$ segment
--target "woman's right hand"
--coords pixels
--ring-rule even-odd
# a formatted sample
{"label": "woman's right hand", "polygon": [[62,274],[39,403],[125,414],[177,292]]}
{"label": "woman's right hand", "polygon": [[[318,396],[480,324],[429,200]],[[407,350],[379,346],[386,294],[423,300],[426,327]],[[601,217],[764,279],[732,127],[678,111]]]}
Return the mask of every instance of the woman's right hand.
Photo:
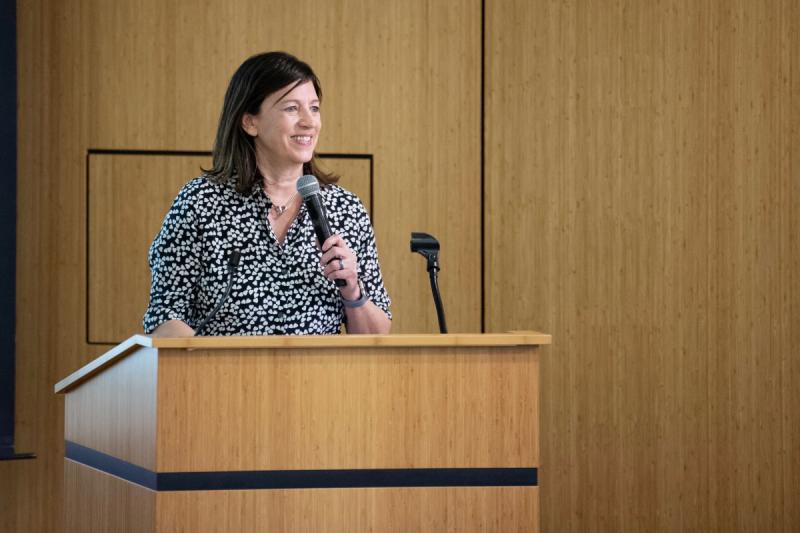
{"label": "woman's right hand", "polygon": [[176,320],[169,320],[159,325],[150,335],[154,337],[191,337],[195,335],[195,331],[191,327],[181,320]]}

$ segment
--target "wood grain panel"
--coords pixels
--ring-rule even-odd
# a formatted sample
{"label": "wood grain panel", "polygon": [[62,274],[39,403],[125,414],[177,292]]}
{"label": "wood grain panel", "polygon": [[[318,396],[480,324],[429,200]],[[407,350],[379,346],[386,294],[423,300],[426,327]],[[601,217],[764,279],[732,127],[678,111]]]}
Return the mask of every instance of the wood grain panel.
{"label": "wood grain panel", "polygon": [[370,531],[393,532],[419,531],[460,532],[500,531],[539,532],[539,487],[501,487],[317,489],[155,492],[65,459],[66,505],[71,512],[63,530],[69,533],[130,533],[190,531],[194,533],[230,531],[245,532],[273,531],[280,532],[300,531],[351,532]]}
{"label": "wood grain panel", "polygon": [[[16,516],[20,503],[17,496],[19,492],[16,490],[20,485],[18,477],[24,475],[22,466],[9,461],[0,462],[0,531],[14,531],[17,523]],[[29,475],[35,466],[29,466],[28,471]]]}
{"label": "wood grain panel", "polygon": [[797,101],[800,88],[792,58],[800,52],[800,12],[795,2],[775,2],[770,5],[736,2],[720,19],[720,46],[729,51],[720,67],[719,105],[726,113],[725,130],[719,142],[718,172],[710,178],[715,200],[711,206],[709,298],[713,317],[709,325],[709,404],[713,416],[710,428],[712,523],[721,530],[792,531],[798,528],[797,481],[786,482],[800,472],[800,436],[795,429],[800,418],[800,389],[790,380],[797,377],[798,334],[800,289],[796,269],[799,258],[797,214],[800,203],[800,174],[792,162],[796,161],[798,120]]}
{"label": "wood grain panel", "polygon": [[544,531],[789,531],[797,528],[796,475],[800,461],[800,392],[789,384],[797,377],[797,334],[799,290],[797,281],[798,247],[797,101],[798,9],[795,2],[776,0],[696,3],[673,0],[656,4],[637,2],[486,2],[486,313],[489,332],[528,326],[553,333],[555,343],[542,362],[542,511]]}
{"label": "wood grain panel", "polygon": [[513,333],[475,334],[390,334],[339,336],[312,335],[304,336],[292,336],[184,337],[172,338],[137,335],[128,340],[139,345],[160,348],[204,348],[209,349],[232,348],[278,348],[282,349],[303,348],[362,348],[455,347],[482,347],[488,349],[495,347],[541,346],[551,344],[551,335],[531,331],[525,332],[518,331]]}
{"label": "wood grain panel", "polygon": [[191,178],[202,174],[201,167],[210,167],[210,158],[203,156],[131,155],[120,154],[90,154],[88,161],[88,285],[89,342],[110,343],[120,342],[131,334],[142,330],[142,317],[148,304],[150,281],[150,272],[147,260],[149,247],[160,228],[165,215],[181,187]]}
{"label": "wood grain panel", "polygon": [[72,8],[64,3],[34,0],[17,5],[18,71],[17,308],[16,312],[17,412],[17,448],[37,452],[37,459],[29,465],[13,464],[18,473],[11,489],[16,492],[17,511],[9,531],[28,532],[61,531],[63,503],[63,403],[52,394],[52,384],[76,363],[91,359],[94,354],[84,345],[85,271],[81,258],[85,249],[85,192],[84,187],[86,146],[81,141],[83,130],[76,117],[88,116],[90,106],[82,97],[83,80],[80,73],[79,39],[86,29],[75,22]]}
{"label": "wood grain panel", "polygon": [[[66,517],[62,525],[64,533],[150,533],[156,531],[156,492],[147,489],[64,458],[64,486]],[[172,531],[182,531],[178,528]]]}
{"label": "wood grain panel", "polygon": [[[164,5],[156,0],[108,3],[100,0],[73,1],[82,6],[82,21],[93,30],[85,34],[82,48],[92,59],[83,66],[86,98],[93,103],[93,113],[85,119],[90,147],[193,150],[211,146],[224,91],[231,74],[246,56],[266,50],[285,49],[311,63],[323,83],[323,129],[319,150],[324,153],[373,153],[375,160],[375,225],[386,282],[394,301],[395,332],[435,331],[436,318],[430,299],[424,267],[407,249],[411,231],[428,231],[440,238],[444,246],[442,288],[452,332],[477,331],[480,327],[479,260],[480,232],[480,2],[415,2],[393,5],[360,0],[354,2],[306,0],[293,3],[292,9],[277,9],[264,2],[243,2],[234,7],[212,3],[199,10],[181,2]],[[331,37],[310,39],[310,35]]]}
{"label": "wood grain panel", "polygon": [[[328,533],[377,531],[388,533],[392,532],[427,531],[469,533],[476,532],[538,532],[538,487],[460,487],[456,488],[395,489],[308,489],[253,491],[182,492],[159,494],[158,511],[158,531],[190,531],[198,533],[218,531],[256,532],[323,531]],[[180,522],[179,517],[189,517],[189,522]]]}
{"label": "wood grain panel", "polygon": [[[88,342],[106,344],[119,343],[132,333],[142,329],[142,316],[147,306],[150,286],[150,272],[147,261],[149,247],[160,228],[166,212],[180,189],[188,181],[210,166],[210,157],[156,153],[149,154],[103,153],[90,153],[88,160],[88,263]],[[325,166],[341,175],[340,184],[362,197],[367,208],[370,200],[370,165],[367,159],[334,158],[324,158]]]}
{"label": "wood grain panel", "polygon": [[83,383],[69,393],[65,401],[65,419],[64,438],[95,450],[151,470],[156,470],[156,452],[157,350],[152,348],[142,348],[137,351],[120,359],[114,364],[102,371],[102,379],[93,379]]}
{"label": "wood grain panel", "polygon": [[[303,0],[287,6],[270,0],[198,4],[194,2],[71,0],[30,0],[18,5],[19,102],[18,173],[17,443],[20,449],[37,451],[39,460],[12,479],[18,505],[13,524],[18,531],[58,531],[62,499],[63,404],[52,393],[52,384],[105,351],[108,346],[87,346],[87,224],[86,155],[88,148],[163,150],[210,150],[225,88],[234,69],[249,55],[271,49],[286,49],[309,61],[321,77],[325,90],[323,139],[319,150],[334,153],[372,153],[375,158],[375,226],[387,285],[394,302],[394,332],[435,331],[435,317],[422,261],[408,252],[409,232],[422,229],[436,234],[444,244],[442,284],[451,331],[477,331],[480,327],[479,261],[480,91],[480,2],[410,2],[388,5],[365,0],[324,2]],[[439,208],[443,191],[450,191],[448,208]]]}
{"label": "wood grain panel", "polygon": [[358,196],[374,220],[374,216],[371,201],[372,193],[370,160],[365,158],[351,158],[330,156],[332,157],[318,158],[319,164],[323,169],[331,171],[340,176],[339,185],[352,192]]}
{"label": "wood grain panel", "polygon": [[417,348],[252,350],[159,350],[158,471],[184,471],[396,468],[432,468],[525,467],[538,466],[538,358],[535,347],[439,348],[434,350]]}
{"label": "wood grain panel", "polygon": [[132,336],[55,384],[54,391],[58,394],[66,393],[143,347],[152,348],[210,349],[277,349],[284,350],[316,348],[336,348],[342,351],[348,351],[354,348],[368,348],[372,350],[383,348],[418,348],[435,349],[441,347],[481,347],[485,349],[523,346],[534,347],[551,343],[550,335],[534,332],[516,332],[504,334],[412,334],[347,335],[269,336],[164,337],[155,337],[139,334]]}

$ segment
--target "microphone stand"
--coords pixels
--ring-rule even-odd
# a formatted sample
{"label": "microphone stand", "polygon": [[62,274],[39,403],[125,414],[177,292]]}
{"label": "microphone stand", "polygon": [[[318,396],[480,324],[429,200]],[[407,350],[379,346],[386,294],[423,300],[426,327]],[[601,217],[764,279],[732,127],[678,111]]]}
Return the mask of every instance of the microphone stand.
{"label": "microphone stand", "polygon": [[431,253],[426,255],[427,261],[427,270],[429,274],[432,293],[439,323],[440,333],[444,334],[447,333],[444,311],[438,284],[438,271],[440,270],[437,253]]}
{"label": "microphone stand", "polygon": [[440,268],[438,261],[439,242],[433,236],[425,233],[413,232],[411,238],[411,251],[419,253],[425,257],[427,261],[427,269],[430,279],[430,283],[439,324],[440,333],[447,334],[447,329],[444,311],[438,284],[438,272]]}
{"label": "microphone stand", "polygon": [[240,260],[241,252],[237,249],[232,251],[228,259],[228,271],[229,277],[225,292],[208,316],[199,324],[195,330],[195,336],[199,336],[210,320],[215,316],[229,296],[231,291],[236,272],[237,272]]}

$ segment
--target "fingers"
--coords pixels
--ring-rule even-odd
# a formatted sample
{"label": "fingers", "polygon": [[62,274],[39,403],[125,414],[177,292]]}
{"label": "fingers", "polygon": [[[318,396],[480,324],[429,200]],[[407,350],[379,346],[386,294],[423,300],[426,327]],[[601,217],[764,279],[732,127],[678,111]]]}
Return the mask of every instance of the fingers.
{"label": "fingers", "polygon": [[321,263],[325,277],[330,280],[342,279],[346,281],[347,285],[339,288],[343,297],[350,299],[349,296],[353,296],[358,297],[359,290],[357,286],[358,272],[358,267],[357,258],[354,252],[349,248],[344,240],[338,235],[333,235],[323,243],[322,247],[323,253],[321,259]]}
{"label": "fingers", "polygon": [[323,252],[327,251],[333,246],[337,245],[342,246],[346,246],[345,242],[341,236],[337,234],[333,234],[327,239],[322,243],[321,248]]}
{"label": "fingers", "polygon": [[340,236],[335,234],[330,237],[323,243],[321,248],[323,253],[321,259],[322,264],[326,265],[332,261],[333,259],[343,257],[344,254],[350,251],[345,242]]}

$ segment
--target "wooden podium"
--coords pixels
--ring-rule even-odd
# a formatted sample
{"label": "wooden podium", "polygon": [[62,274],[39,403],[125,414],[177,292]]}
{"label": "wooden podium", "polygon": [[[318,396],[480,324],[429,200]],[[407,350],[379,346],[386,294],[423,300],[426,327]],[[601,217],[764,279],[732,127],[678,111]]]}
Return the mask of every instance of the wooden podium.
{"label": "wooden podium", "polygon": [[55,385],[56,392],[65,394],[65,522],[67,532],[222,532],[301,531],[317,532],[396,531],[539,531],[538,345],[550,344],[550,335],[523,332],[510,334],[269,337],[208,337],[175,339],[134,336]]}

